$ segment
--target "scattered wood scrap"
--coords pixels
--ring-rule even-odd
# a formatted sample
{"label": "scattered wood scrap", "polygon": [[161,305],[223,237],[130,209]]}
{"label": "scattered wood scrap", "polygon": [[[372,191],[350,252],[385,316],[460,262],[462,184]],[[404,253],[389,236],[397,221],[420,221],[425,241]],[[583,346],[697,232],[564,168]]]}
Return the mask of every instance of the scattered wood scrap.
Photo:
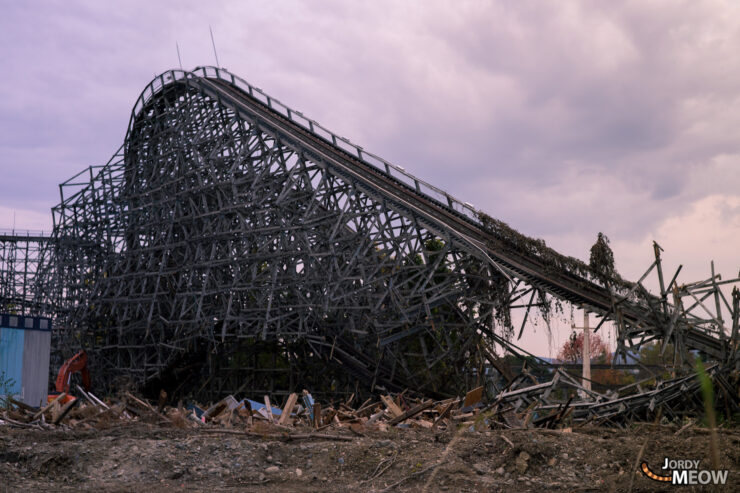
{"label": "scattered wood scrap", "polygon": [[[426,399],[406,391],[399,394],[386,394],[370,398],[353,408],[354,396],[340,401],[318,403],[306,389],[301,393],[291,393],[282,403],[282,407],[273,406],[268,394],[254,400],[229,395],[217,402],[203,407],[196,403],[167,406],[167,393],[161,392],[155,404],[129,392],[103,400],[78,386],[76,390],[50,398],[48,404],[39,409],[12,398],[6,400],[8,405],[0,411],[0,426],[45,429],[59,427],[103,428],[126,422],[138,422],[182,428],[223,429],[296,439],[308,436],[319,437],[319,431],[344,429],[355,436],[364,436],[365,430],[386,431],[393,427],[430,429],[434,430],[459,429],[474,431],[501,429],[515,430],[532,429],[566,430],[590,425],[623,427],[628,424],[642,421],[657,409],[664,409],[666,413],[678,411],[681,407],[696,406],[700,383],[691,375],[658,382],[654,389],[635,392],[633,386],[603,395],[583,388],[579,381],[561,370],[557,370],[549,382],[539,383],[533,378],[516,378],[504,389],[492,396],[487,396],[484,387],[476,387],[462,397],[439,400]],[[717,378],[717,366],[707,368],[708,375]],[[311,433],[294,433],[298,428],[304,428]],[[687,424],[675,432],[679,434],[692,425]]]}

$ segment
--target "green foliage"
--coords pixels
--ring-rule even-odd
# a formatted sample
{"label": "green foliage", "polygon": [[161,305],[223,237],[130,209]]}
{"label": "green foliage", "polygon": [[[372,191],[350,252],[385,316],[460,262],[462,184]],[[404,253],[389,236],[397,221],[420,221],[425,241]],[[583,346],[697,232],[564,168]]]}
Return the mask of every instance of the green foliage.
{"label": "green foliage", "polygon": [[605,281],[609,280],[614,277],[615,272],[614,265],[614,255],[612,250],[609,245],[609,238],[599,231],[596,243],[590,248],[590,261],[589,265],[600,280]]}
{"label": "green foliage", "polygon": [[695,366],[697,374],[697,378],[700,382],[705,411],[705,416],[710,427],[715,427],[715,421],[714,398],[713,383],[706,372],[702,361],[698,359]]}
{"label": "green foliage", "polygon": [[[545,271],[556,273],[564,271],[581,277],[604,281],[603,273],[582,261],[575,258],[563,255],[548,247],[544,240],[531,238],[518,232],[505,223],[492,218],[480,211],[477,216],[484,228],[490,232],[493,238],[489,243],[492,248],[501,250],[505,252],[512,252],[537,257],[542,263]],[[609,267],[609,255],[612,251],[608,246],[608,238],[600,232],[597,242],[597,254],[596,265]],[[609,282],[619,291],[627,291],[632,288],[633,284],[621,278],[613,268],[613,253],[612,256]]]}
{"label": "green foliage", "polygon": [[697,359],[696,363],[697,377],[700,382],[705,410],[705,417],[710,430],[710,441],[711,461],[713,469],[718,469],[720,460],[719,457],[719,441],[716,432],[717,423],[716,419],[715,410],[713,382],[706,372],[703,364],[701,360]]}
{"label": "green foliage", "polygon": [[0,407],[10,408],[10,402],[8,398],[11,397],[11,389],[15,386],[15,381],[11,378],[6,377],[5,372],[0,372]]}
{"label": "green foliage", "polygon": [[[673,344],[668,344],[663,355],[661,355],[661,343],[657,341],[653,341],[642,345],[638,354],[640,362],[646,365],[658,365],[656,366],[672,364],[674,349]],[[665,380],[671,378],[670,372],[666,369],[658,374],[660,379]],[[655,379],[648,380],[647,384],[651,385],[655,383]]]}
{"label": "green foliage", "polygon": [[439,256],[444,254],[445,243],[441,240],[436,238],[430,238],[425,243],[425,248],[429,264],[432,265],[438,262],[440,263],[435,270],[433,281],[436,284],[440,284],[445,281],[450,272],[450,269],[447,263],[446,259],[442,258],[440,261]]}
{"label": "green foliage", "polygon": [[9,302],[2,306],[2,311],[3,313],[12,314],[16,314],[20,313],[20,308],[18,304],[11,302]]}
{"label": "green foliage", "polygon": [[443,241],[437,238],[431,238],[425,241],[425,247],[426,251],[431,253],[436,252],[440,252],[444,248],[445,244]]}

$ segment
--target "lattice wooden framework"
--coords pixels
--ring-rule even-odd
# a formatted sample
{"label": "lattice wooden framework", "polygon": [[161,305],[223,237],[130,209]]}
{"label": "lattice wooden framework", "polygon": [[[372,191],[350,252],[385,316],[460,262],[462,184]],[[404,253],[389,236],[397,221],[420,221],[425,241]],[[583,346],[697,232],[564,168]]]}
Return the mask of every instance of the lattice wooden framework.
{"label": "lattice wooden framework", "polygon": [[[513,332],[511,310],[524,310],[523,331],[532,308],[549,314],[552,298],[586,308],[618,324],[623,344],[658,337],[675,340],[680,348],[697,348],[721,361],[734,355],[727,324],[717,317],[694,319],[668,301],[673,282],[657,296],[616,277],[606,279],[581,262],[560,255],[430,185],[327,130],[223,69],[201,68],[192,72],[169,71],[151,81],[136,103],[124,145],[105,166],[89,168],[61,186],[62,200],[54,210],[55,232],[44,261],[36,301],[39,310],[55,314],[60,354],[85,347],[96,367],[97,385],[109,385],[122,376],[139,385],[166,385],[217,394],[248,389],[255,392],[305,387],[329,392],[409,388],[427,394],[450,395],[471,387],[495,359],[494,345],[508,346]],[[737,332],[736,305],[732,317]]]}

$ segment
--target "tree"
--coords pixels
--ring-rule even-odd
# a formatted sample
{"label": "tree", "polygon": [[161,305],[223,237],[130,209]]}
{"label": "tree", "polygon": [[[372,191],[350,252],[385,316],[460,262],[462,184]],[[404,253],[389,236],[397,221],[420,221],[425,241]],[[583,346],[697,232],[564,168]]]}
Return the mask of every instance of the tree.
{"label": "tree", "polygon": [[613,277],[615,273],[614,266],[614,256],[609,244],[609,240],[607,236],[600,232],[599,231],[596,243],[590,248],[590,266],[595,272],[600,280],[607,281]]}
{"label": "tree", "polygon": [[[662,341],[653,341],[649,343],[643,344],[638,353],[638,358],[642,364],[648,365],[667,366],[674,364],[674,344],[668,343],[663,354],[661,356],[662,345]],[[697,356],[688,352],[687,358],[684,362],[684,364],[691,367],[695,367]],[[659,374],[662,379],[667,379],[671,377],[671,371],[667,368],[662,371],[656,371],[654,368],[653,371]]]}
{"label": "tree", "polygon": [[[608,386],[620,386],[634,382],[634,376],[621,370],[611,369],[593,369],[591,379],[595,383]],[[583,332],[577,334],[573,332],[569,340],[564,343],[557,356],[558,360],[565,363],[578,363],[582,361],[583,339],[584,339]],[[606,344],[598,334],[590,333],[590,340],[591,362],[598,364],[607,364],[611,359],[611,354]]]}
{"label": "tree", "polygon": [[[568,341],[565,342],[558,353],[557,358],[559,361],[567,363],[576,363],[582,360],[583,348],[583,341],[584,337],[583,332],[577,334],[573,332]],[[591,361],[598,359],[608,360],[610,353],[607,346],[599,335],[592,333],[590,336],[590,347]]]}

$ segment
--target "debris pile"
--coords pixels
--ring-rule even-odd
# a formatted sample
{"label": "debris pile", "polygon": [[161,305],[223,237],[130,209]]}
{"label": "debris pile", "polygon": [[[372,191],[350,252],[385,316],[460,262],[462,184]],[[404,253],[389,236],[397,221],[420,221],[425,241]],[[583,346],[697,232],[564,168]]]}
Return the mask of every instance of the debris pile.
{"label": "debris pile", "polygon": [[55,396],[50,396],[48,404],[40,409],[28,405],[12,397],[5,398],[5,406],[0,411],[0,426],[4,425],[16,428],[56,429],[61,428],[105,428],[128,421],[138,420],[158,424],[168,424],[173,422],[162,415],[162,409],[157,409],[128,392],[121,399],[108,399],[107,403],[97,397],[93,393],[85,391],[78,386],[79,397],[63,392]]}
{"label": "debris pile", "polygon": [[[128,392],[104,401],[77,386],[77,398],[61,393],[40,410],[9,397],[7,409],[0,412],[0,424],[12,427],[50,429],[59,427],[82,428],[105,428],[132,421],[182,428],[201,428],[205,431],[228,431],[289,439],[308,438],[343,439],[347,437],[320,434],[328,429],[347,429],[355,435],[362,435],[364,431],[387,431],[392,427],[436,430],[465,429],[472,431],[543,428],[562,429],[587,425],[626,427],[636,422],[649,421],[658,414],[676,422],[699,416],[703,407],[700,382],[694,374],[659,382],[646,391],[637,383],[602,394],[584,387],[564,370],[558,368],[549,382],[540,383],[526,370],[489,398],[483,385],[473,389],[463,397],[436,400],[413,396],[406,392],[382,395],[357,403],[354,394],[344,401],[325,403],[315,401],[309,391],[290,394],[280,406],[275,406],[266,394],[261,402],[246,398],[239,400],[231,395],[207,407],[192,403],[168,406],[166,392],[162,391],[156,406]],[[718,403],[733,415],[739,411],[737,396],[733,389],[734,382],[721,365],[708,367],[706,373],[722,398]],[[309,430],[309,433],[295,434],[297,429]]]}
{"label": "debris pile", "polygon": [[180,428],[210,428],[239,429],[264,436],[272,433],[292,438],[342,438],[312,433],[308,435],[284,434],[296,428],[310,429],[314,432],[320,432],[329,428],[340,429],[345,428],[356,434],[361,434],[363,429],[385,431],[394,425],[400,428],[445,429],[454,424],[474,424],[482,405],[483,386],[475,389],[463,399],[456,398],[439,401],[412,398],[403,393],[395,395],[383,395],[377,400],[370,398],[355,408],[351,407],[354,396],[342,402],[325,405],[315,401],[310,393],[304,390],[301,396],[291,393],[281,407],[273,405],[266,394],[263,403],[246,398],[239,401],[231,395],[206,408],[193,404],[173,406],[165,405],[167,395],[163,391],[157,406],[128,392],[119,397],[102,400],[78,386],[79,398],[63,393],[51,400],[47,406],[37,409],[12,398],[8,399],[8,406],[0,412],[0,425],[21,428],[54,429],[58,427],[77,428],[103,428],[134,421]]}

